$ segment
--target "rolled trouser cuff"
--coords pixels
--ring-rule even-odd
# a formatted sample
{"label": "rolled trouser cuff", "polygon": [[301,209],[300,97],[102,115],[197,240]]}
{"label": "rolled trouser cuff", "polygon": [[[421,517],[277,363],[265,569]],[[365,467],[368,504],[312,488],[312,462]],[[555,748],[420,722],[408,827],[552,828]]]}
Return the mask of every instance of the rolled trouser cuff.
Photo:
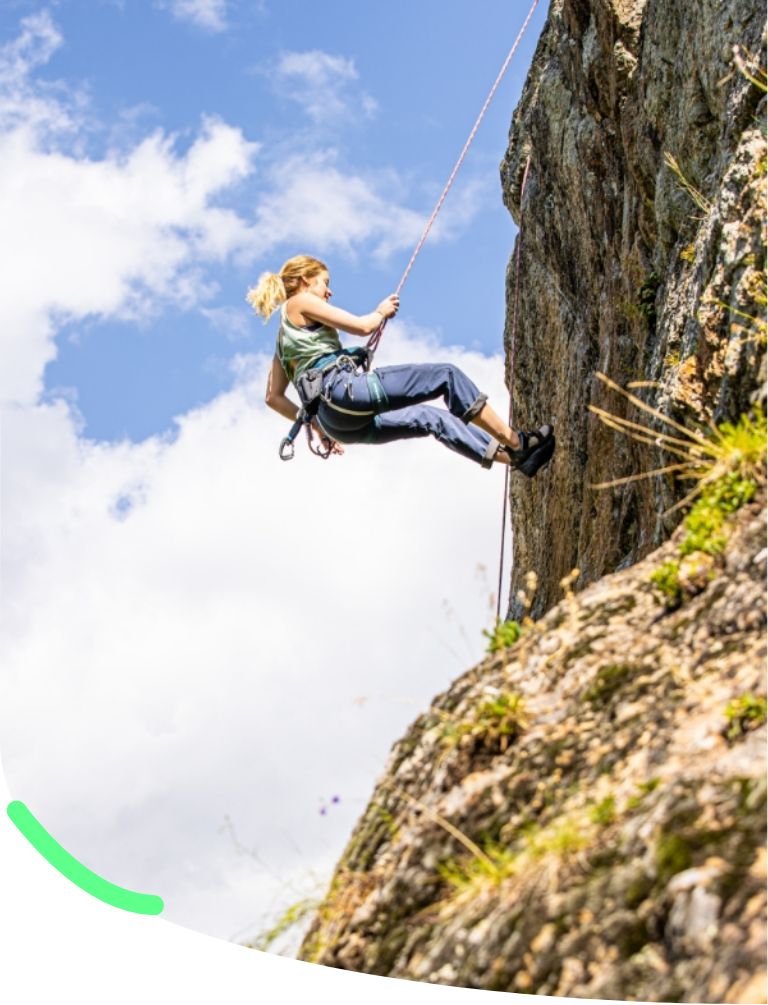
{"label": "rolled trouser cuff", "polygon": [[491,468],[499,446],[499,441],[492,437],[490,438],[484,454],[481,460],[481,466],[486,469]]}
{"label": "rolled trouser cuff", "polygon": [[480,393],[475,400],[465,412],[460,417],[464,423],[468,423],[473,419],[481,412],[488,400],[488,394]]}

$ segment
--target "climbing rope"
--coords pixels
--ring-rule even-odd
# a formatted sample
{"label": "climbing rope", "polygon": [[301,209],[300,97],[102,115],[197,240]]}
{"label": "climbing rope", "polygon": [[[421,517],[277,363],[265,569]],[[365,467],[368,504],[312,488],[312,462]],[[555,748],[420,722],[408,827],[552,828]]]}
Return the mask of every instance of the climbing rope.
{"label": "climbing rope", "polygon": [[[516,340],[519,309],[521,249],[523,234],[524,197],[531,159],[529,154],[524,169],[520,193],[520,223],[515,256],[513,306],[511,334],[509,377],[509,396],[510,400],[508,424],[511,428],[514,420],[514,403],[513,396]],[[503,580],[504,550],[511,467],[505,464],[504,489],[502,515],[498,587],[497,592],[496,623],[500,620],[501,601]],[[511,542],[511,560],[514,565],[514,536]]]}
{"label": "climbing rope", "polygon": [[[415,248],[397,287],[395,293],[399,295],[443,205],[498,88],[523,37],[538,4],[539,0],[534,0],[523,24],[490,90],[465,144]],[[376,351],[388,319],[384,319],[381,325],[368,340],[367,347],[371,353]]]}

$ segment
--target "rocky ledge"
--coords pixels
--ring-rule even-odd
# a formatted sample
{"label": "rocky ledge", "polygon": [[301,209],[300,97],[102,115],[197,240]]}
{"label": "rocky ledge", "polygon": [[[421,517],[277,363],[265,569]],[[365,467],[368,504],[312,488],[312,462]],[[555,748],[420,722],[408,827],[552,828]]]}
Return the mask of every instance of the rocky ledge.
{"label": "rocky ledge", "polygon": [[627,1000],[719,1002],[765,1002],[765,604],[766,548],[764,491],[737,512],[726,550],[707,564],[705,576],[689,576],[673,605],[660,593],[651,576],[678,553],[682,530],[644,561],[573,594],[566,579],[564,598],[541,621],[527,624],[519,640],[458,679],[394,747],[387,767],[337,869],[331,887],[304,941],[301,958],[344,969],[480,989]]}

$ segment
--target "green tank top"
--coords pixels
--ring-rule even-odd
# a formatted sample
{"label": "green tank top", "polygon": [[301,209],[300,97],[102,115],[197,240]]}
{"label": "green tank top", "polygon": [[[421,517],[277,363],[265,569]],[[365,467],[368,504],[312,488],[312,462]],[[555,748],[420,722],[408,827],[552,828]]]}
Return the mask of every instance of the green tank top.
{"label": "green tank top", "polygon": [[296,379],[316,361],[323,357],[340,351],[342,347],[337,330],[327,325],[319,323],[313,327],[303,327],[295,325],[288,319],[284,305],[281,311],[281,323],[277,336],[277,355],[289,380],[295,383]]}

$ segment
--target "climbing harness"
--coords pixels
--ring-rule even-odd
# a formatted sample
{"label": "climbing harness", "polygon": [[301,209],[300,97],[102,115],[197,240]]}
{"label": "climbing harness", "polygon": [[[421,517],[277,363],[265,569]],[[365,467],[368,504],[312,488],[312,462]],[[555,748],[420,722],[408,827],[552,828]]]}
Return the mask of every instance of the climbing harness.
{"label": "climbing harness", "polygon": [[335,411],[347,411],[332,402],[329,391],[324,389],[326,378],[329,374],[348,370],[355,371],[361,368],[367,371],[370,363],[370,353],[366,347],[356,347],[342,352],[327,364],[307,370],[298,377],[295,384],[302,406],[288,434],[280,443],[279,452],[280,458],[285,461],[292,459],[295,451],[294,442],[302,427],[306,429],[308,444],[311,452],[323,459],[327,459],[333,450],[329,437],[322,436],[320,448],[314,445],[312,422],[322,402]]}
{"label": "climbing harness", "polygon": [[[529,25],[540,0],[534,0],[513,44],[489,92],[458,158],[398,284],[395,294],[399,296],[418,256],[422,249],[470,148],[499,86]],[[280,443],[280,457],[284,460],[291,460],[294,454],[293,443],[302,425],[306,426],[309,445],[313,453],[325,459],[331,454],[330,442],[325,438],[327,446],[320,450],[313,446],[311,420],[314,413],[309,413],[302,400],[302,407],[288,435]],[[387,323],[386,317],[377,330],[372,334],[363,351],[366,355],[360,358],[358,364],[365,371],[369,370],[373,356],[378,346]],[[362,352],[356,349],[348,352],[348,356]],[[321,387],[323,382],[321,377],[319,382]]]}

